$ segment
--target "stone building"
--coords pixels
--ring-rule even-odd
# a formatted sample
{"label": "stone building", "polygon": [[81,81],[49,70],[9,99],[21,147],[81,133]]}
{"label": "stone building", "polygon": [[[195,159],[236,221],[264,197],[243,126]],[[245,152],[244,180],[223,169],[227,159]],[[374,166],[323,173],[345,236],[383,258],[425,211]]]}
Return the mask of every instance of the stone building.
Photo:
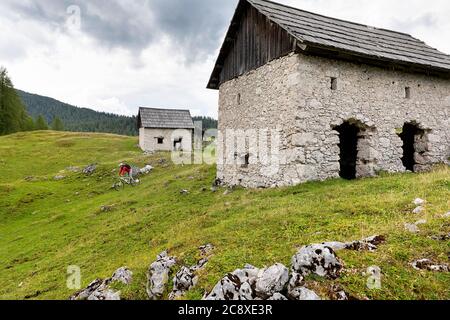
{"label": "stone building", "polygon": [[[437,163],[447,163],[450,155],[450,56],[444,54],[407,34],[376,28],[323,16],[263,0],[241,0],[238,5],[207,88],[219,90],[219,118],[218,177],[226,184],[250,187],[270,187],[294,185],[308,181],[342,177],[348,179],[373,176],[382,171],[389,172],[422,171]],[[277,160],[268,161],[261,149],[263,144],[261,138],[266,138],[270,157]],[[244,148],[238,149],[239,138]]]}
{"label": "stone building", "polygon": [[140,108],[137,120],[139,131],[139,144],[142,150],[151,152],[158,151],[177,151],[192,152],[194,124],[189,110],[176,110],[164,109]]}

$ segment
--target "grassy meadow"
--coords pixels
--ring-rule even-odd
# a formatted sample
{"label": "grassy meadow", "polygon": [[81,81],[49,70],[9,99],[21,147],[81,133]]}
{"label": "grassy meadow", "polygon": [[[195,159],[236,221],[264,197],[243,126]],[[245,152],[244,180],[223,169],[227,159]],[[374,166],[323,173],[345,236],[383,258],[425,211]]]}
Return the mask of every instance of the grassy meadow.
{"label": "grassy meadow", "polygon": [[[0,299],[66,299],[74,292],[66,288],[67,266],[76,265],[82,269],[82,285],[86,286],[97,277],[109,277],[118,267],[127,266],[134,271],[134,283],[121,291],[123,299],[145,299],[146,270],[158,253],[166,249],[188,266],[198,259],[198,246],[211,242],[216,248],[208,265],[201,271],[199,285],[187,295],[186,299],[201,299],[205,290],[209,290],[226,274],[248,263],[261,267],[280,262],[288,266],[297,249],[303,245],[327,241],[352,241],[378,234],[387,236],[387,242],[375,252],[342,251],[337,254],[345,263],[345,273],[335,281],[312,277],[306,283],[326,300],[333,285],[340,285],[355,299],[450,299],[450,274],[414,270],[409,264],[416,259],[428,258],[445,263],[449,262],[450,242],[431,240],[431,236],[450,232],[450,219],[441,216],[450,210],[450,168],[443,166],[425,174],[385,174],[377,178],[354,181],[332,180],[273,190],[254,190],[236,189],[225,195],[223,188],[213,193],[210,188],[215,176],[215,167],[207,165],[174,166],[167,154],[144,155],[137,147],[137,138],[100,134],[57,133],[52,131],[16,134],[0,138]],[[140,166],[150,164],[156,168],[151,174],[143,177],[141,185],[118,192],[110,188],[122,160]],[[370,290],[366,287],[367,277],[363,273],[374,264],[382,269],[382,289]],[[420,215],[412,215],[413,200],[418,197],[428,200],[426,212]],[[426,219],[428,223],[420,226],[421,233],[413,234],[405,231],[404,224]],[[98,163],[98,170],[90,177],[76,171],[73,167],[83,168],[92,163]],[[55,181],[56,175],[64,175],[66,179]],[[109,206],[110,211],[102,211],[101,206]],[[189,194],[180,194],[183,189],[189,190]]]}

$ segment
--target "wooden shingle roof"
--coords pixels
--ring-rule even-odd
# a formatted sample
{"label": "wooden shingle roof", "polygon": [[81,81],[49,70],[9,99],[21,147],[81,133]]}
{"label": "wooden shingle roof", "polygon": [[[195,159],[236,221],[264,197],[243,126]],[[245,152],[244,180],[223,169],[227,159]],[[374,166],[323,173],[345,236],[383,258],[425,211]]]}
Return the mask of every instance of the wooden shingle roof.
{"label": "wooden shingle roof", "polygon": [[138,117],[139,127],[148,128],[171,129],[194,129],[194,124],[189,110],[158,109],[152,108],[140,108]]}
{"label": "wooden shingle roof", "polygon": [[[429,46],[425,43],[407,34],[373,27],[324,16],[266,0],[241,0],[238,9],[242,7],[241,3],[246,2],[255,8],[272,22],[278,25],[298,41],[298,50],[311,53],[320,53],[321,50],[329,54],[334,52],[337,59],[340,54],[355,58],[359,63],[365,59],[369,62],[377,61],[382,64],[397,65],[405,67],[412,67],[421,71],[433,73],[433,71],[450,75],[450,56],[439,51]],[[212,78],[217,78],[217,74],[220,70],[222,60],[227,56],[222,47]],[[233,37],[229,29],[226,39]],[[232,20],[232,26],[239,22]],[[211,81],[209,87],[215,86]],[[239,16],[236,12],[235,18]]]}

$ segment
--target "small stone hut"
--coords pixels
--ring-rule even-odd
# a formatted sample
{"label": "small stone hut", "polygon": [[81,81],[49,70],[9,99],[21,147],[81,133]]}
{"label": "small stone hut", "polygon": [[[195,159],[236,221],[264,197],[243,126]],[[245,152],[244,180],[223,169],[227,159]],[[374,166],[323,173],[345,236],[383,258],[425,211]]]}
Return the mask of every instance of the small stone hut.
{"label": "small stone hut", "polygon": [[150,152],[159,151],[178,151],[191,152],[192,150],[194,128],[194,124],[189,110],[156,109],[152,108],[140,108],[137,119],[139,131],[139,144],[142,150]]}
{"label": "small stone hut", "polygon": [[[450,56],[440,52],[408,34],[372,27],[319,15],[265,0],[240,0],[207,87],[219,91],[219,130],[221,134],[218,150],[218,176],[225,184],[249,187],[270,187],[294,185],[308,181],[341,177],[348,179],[374,176],[383,171],[388,172],[423,171],[438,163],[448,163],[450,152]],[[266,135],[269,147],[276,140],[280,147],[270,149],[277,162],[266,162],[259,152],[261,135]],[[229,132],[235,129],[245,136],[245,150],[237,150],[236,144]],[[278,139],[268,132],[278,132]]]}

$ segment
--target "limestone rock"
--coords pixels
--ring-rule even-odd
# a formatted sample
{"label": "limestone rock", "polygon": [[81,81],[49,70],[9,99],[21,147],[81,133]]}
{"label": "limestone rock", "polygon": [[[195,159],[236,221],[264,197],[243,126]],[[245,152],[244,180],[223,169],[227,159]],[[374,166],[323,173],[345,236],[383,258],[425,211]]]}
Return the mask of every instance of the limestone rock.
{"label": "limestone rock", "polygon": [[447,264],[437,264],[428,259],[421,259],[416,261],[415,261],[411,264],[414,269],[419,270],[423,270],[439,272],[449,272],[450,270],[450,266]]}
{"label": "limestone rock", "polygon": [[140,174],[145,175],[150,173],[154,168],[150,165],[146,165],[145,167],[140,169],[139,172]]}
{"label": "limestone rock", "polygon": [[450,240],[450,233],[446,233],[448,234],[444,234],[437,236],[432,236],[431,238],[434,240],[441,241],[445,241]]}
{"label": "limestone rock", "polygon": [[172,267],[176,265],[176,257],[169,257],[167,252],[165,251],[158,255],[156,262],[152,263],[148,271],[147,278],[147,294],[151,300],[156,300],[161,299],[163,295],[167,285],[169,279],[169,275]]}
{"label": "limestone rock", "polygon": [[103,285],[104,281],[101,279],[97,279],[92,282],[84,289],[76,293],[68,299],[73,300],[86,300],[97,290]]}
{"label": "limestone rock", "polygon": [[186,267],[182,267],[182,268],[176,275],[174,279],[174,285],[173,290],[169,297],[170,301],[171,300],[181,297],[188,291],[196,285],[198,281],[198,278],[194,273],[192,269]]}
{"label": "limestone rock", "polygon": [[264,270],[257,269],[252,266],[246,265],[245,269],[239,269],[227,275],[221,280],[217,284],[209,294],[204,297],[204,300],[253,300],[256,298],[256,294],[253,289],[256,285],[258,278],[262,275]]}
{"label": "limestone rock", "polygon": [[133,279],[133,272],[126,267],[121,267],[123,268],[119,268],[113,275],[111,279],[111,282],[120,282],[126,285],[132,284],[131,283]]}
{"label": "limestone rock", "polygon": [[55,182],[56,181],[60,181],[65,179],[66,177],[62,175],[58,175],[54,177]]}
{"label": "limestone rock", "polygon": [[285,288],[289,280],[289,270],[284,265],[280,264],[276,264],[268,268],[263,271],[262,275],[258,278],[256,282],[256,286],[255,290],[257,295],[262,298],[267,298],[274,295],[275,293],[280,292]]}
{"label": "limestone rock", "polygon": [[96,171],[97,167],[97,165],[96,164],[92,164],[83,169],[83,174],[87,175],[91,175]]}
{"label": "limestone rock", "polygon": [[416,198],[413,202],[413,204],[417,207],[422,206],[426,204],[426,201],[420,198]]}
{"label": "limestone rock", "polygon": [[424,212],[425,208],[421,206],[419,206],[415,208],[412,213],[415,214],[420,214]]}
{"label": "limestone rock", "polygon": [[420,232],[420,231],[417,225],[415,224],[413,224],[405,223],[405,230],[406,230],[411,233],[416,233]]}
{"label": "limestone rock", "polygon": [[207,256],[215,249],[214,245],[210,244],[205,244],[207,245],[204,245],[200,247],[199,248],[200,251],[202,256]]}
{"label": "limestone rock", "polygon": [[289,292],[289,297],[294,300],[309,301],[317,301],[322,300],[315,292],[304,287],[297,287]]}
{"label": "limestone rock", "polygon": [[132,283],[132,278],[133,272],[126,267],[122,267],[115,271],[112,277],[104,280],[100,279],[95,280],[84,289],[71,296],[69,300],[89,300],[93,301],[102,300],[120,300],[120,292],[110,289],[110,285],[115,282],[120,282],[127,286]]}
{"label": "limestone rock", "polygon": [[[213,289],[210,294],[205,297],[204,300],[239,300],[241,297],[240,290],[242,286],[242,283],[238,277],[232,273],[224,277]],[[243,298],[248,298],[247,292],[243,292]]]}
{"label": "limestone rock", "polygon": [[349,250],[362,251],[366,250],[373,251],[377,250],[379,244],[383,244],[386,240],[385,236],[376,235],[362,240],[344,243],[340,242],[326,242],[321,245],[332,248],[334,251],[338,251],[346,249]]}
{"label": "limestone rock", "polygon": [[310,274],[315,274],[319,276],[326,277],[333,279],[338,277],[343,267],[337,256],[332,248],[322,245],[311,245],[301,248],[299,251],[292,259],[292,271],[301,275],[306,276]]}
{"label": "limestone rock", "polygon": [[288,300],[285,296],[280,293],[275,293],[273,296],[268,299],[268,300],[277,301],[284,301]]}
{"label": "limestone rock", "polygon": [[98,290],[89,296],[87,300],[92,301],[117,301],[121,300],[120,293],[110,289],[105,289],[103,290]]}

